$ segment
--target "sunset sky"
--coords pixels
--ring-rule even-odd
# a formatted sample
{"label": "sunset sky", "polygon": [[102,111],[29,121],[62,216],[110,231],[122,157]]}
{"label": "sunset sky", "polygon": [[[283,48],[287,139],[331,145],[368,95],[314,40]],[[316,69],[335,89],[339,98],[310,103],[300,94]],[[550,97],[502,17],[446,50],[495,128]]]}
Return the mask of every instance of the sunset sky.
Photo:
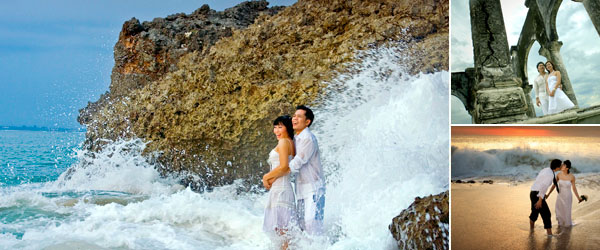
{"label": "sunset sky", "polygon": [[453,126],[451,129],[452,136],[494,135],[501,136],[558,136],[581,137],[579,136],[588,137],[600,137],[600,127],[592,126],[555,126],[551,127],[547,126]]}

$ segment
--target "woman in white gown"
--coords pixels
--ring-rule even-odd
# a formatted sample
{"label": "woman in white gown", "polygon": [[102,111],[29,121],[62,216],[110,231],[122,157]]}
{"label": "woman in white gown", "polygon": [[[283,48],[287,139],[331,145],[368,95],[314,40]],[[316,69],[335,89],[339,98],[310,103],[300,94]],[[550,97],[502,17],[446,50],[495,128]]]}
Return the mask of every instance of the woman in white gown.
{"label": "woman in white gown", "polygon": [[[295,195],[291,184],[290,177],[289,162],[295,154],[295,150],[293,142],[293,128],[290,116],[279,116],[273,123],[273,131],[278,140],[277,147],[270,151],[268,160],[270,167],[270,172],[263,176],[263,184],[269,191],[269,199],[265,208],[263,230],[272,236],[274,242],[280,245],[282,249],[287,249],[289,240],[286,234],[294,224],[296,213]],[[272,178],[277,178],[271,184],[267,181]],[[278,171],[273,171],[279,167]]]}
{"label": "woman in white gown", "polygon": [[[570,173],[571,166],[571,162],[569,160],[565,160],[561,167],[561,172],[556,175],[559,191],[558,196],[556,200],[555,211],[556,216],[559,226],[564,227],[571,227],[573,224],[571,219],[572,197],[571,189],[575,194],[580,203],[583,199],[579,195],[575,185],[575,176]],[[554,184],[553,186],[548,194],[548,197],[556,187]]]}
{"label": "woman in white gown", "polygon": [[546,79],[546,89],[548,96],[548,114],[553,114],[558,113],[570,108],[574,107],[574,105],[565,93],[561,90],[561,75],[559,71],[556,71],[554,66],[551,61],[546,61],[546,68],[549,74]]}

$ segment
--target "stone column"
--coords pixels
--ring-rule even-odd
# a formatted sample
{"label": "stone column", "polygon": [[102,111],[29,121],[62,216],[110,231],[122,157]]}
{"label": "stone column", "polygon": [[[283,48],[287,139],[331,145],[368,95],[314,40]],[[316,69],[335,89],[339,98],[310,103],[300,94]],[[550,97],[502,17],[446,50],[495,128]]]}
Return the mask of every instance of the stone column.
{"label": "stone column", "polygon": [[523,90],[521,80],[514,74],[511,61],[501,7],[499,0],[470,0],[470,10],[475,69],[474,78],[475,102],[472,114],[474,123],[508,123],[527,119],[528,104],[527,99]]}
{"label": "stone column", "polygon": [[561,75],[561,82],[563,86],[563,90],[572,102],[576,105],[578,105],[572,85],[568,76],[568,73],[564,64],[560,53],[560,49],[563,43],[559,41],[552,41],[541,45],[543,46],[540,49],[539,54],[547,58],[554,63],[556,70],[560,71]]}
{"label": "stone column", "polygon": [[573,0],[576,2],[582,2],[591,20],[600,36],[600,0]]}
{"label": "stone column", "polygon": [[526,73],[524,72],[520,74],[518,67],[521,67],[522,64],[520,63],[523,58],[519,58],[517,46],[512,46],[510,51],[513,69],[513,72],[515,72],[516,76],[520,78],[522,82],[522,87],[526,98],[527,106],[528,104],[527,116],[531,118],[537,117],[536,116],[534,103],[531,98],[531,90],[533,89],[532,85],[529,85],[528,78],[524,75],[520,75]]}

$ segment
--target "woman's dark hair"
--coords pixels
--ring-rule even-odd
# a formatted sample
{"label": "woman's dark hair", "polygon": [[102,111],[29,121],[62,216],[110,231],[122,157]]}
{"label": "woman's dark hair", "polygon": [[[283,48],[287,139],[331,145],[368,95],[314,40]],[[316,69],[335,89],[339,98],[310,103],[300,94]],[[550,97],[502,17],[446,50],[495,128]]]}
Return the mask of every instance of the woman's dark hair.
{"label": "woman's dark hair", "polygon": [[565,160],[564,163],[566,165],[567,169],[567,174],[570,174],[571,164],[570,160]]}
{"label": "woman's dark hair", "polygon": [[[551,64],[554,71],[556,71],[557,70],[555,66],[552,61],[549,61],[549,59],[546,63],[546,64],[549,63]],[[547,71],[549,72],[546,66],[545,66]]]}
{"label": "woman's dark hair", "polygon": [[544,66],[545,69],[545,64],[544,63],[540,61],[540,63],[539,61],[536,65],[536,70],[538,66],[539,67],[540,64]]}
{"label": "woman's dark hair", "polygon": [[294,131],[291,117],[288,115],[284,115],[278,117],[274,120],[273,125],[279,125],[281,124],[285,126],[289,137],[293,140],[294,135]]}
{"label": "woman's dark hair", "polygon": [[305,112],[306,119],[311,121],[308,126],[309,128],[314,122],[314,115],[311,109],[303,105],[300,105],[296,107],[296,110],[304,110]]}

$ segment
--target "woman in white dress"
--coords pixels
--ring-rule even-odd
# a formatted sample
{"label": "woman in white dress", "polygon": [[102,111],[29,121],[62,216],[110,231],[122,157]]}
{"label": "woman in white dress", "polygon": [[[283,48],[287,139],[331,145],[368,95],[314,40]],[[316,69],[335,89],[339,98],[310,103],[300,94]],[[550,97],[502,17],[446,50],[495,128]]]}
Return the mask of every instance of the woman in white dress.
{"label": "woman in white dress", "polygon": [[536,104],[539,108],[541,105],[543,115],[547,115],[548,113],[548,96],[546,92],[546,75],[547,77],[545,66],[543,62],[538,62],[537,67],[539,74],[535,79],[534,82],[534,87],[536,98]]}
{"label": "woman in white dress", "polygon": [[[277,147],[270,151],[268,161],[270,165],[270,172],[263,176],[263,184],[269,191],[269,199],[265,208],[263,230],[272,236],[274,242],[280,245],[282,249],[287,249],[289,240],[286,234],[294,224],[296,213],[295,195],[290,180],[290,175],[289,162],[295,154],[293,139],[294,132],[290,116],[279,116],[273,123],[273,131],[278,140]],[[277,179],[271,184],[267,181],[272,178]],[[272,171],[280,167],[282,171]]]}
{"label": "woman in white dress", "polygon": [[546,68],[549,74],[548,74],[546,82],[546,90],[549,97],[548,102],[548,114],[553,114],[558,113],[570,108],[574,107],[574,105],[565,93],[561,90],[561,75],[559,71],[556,71],[554,66],[551,61],[546,61]]}
{"label": "woman in white dress", "polygon": [[[556,175],[559,191],[555,207],[555,212],[556,216],[559,226],[564,227],[571,227],[573,224],[571,219],[572,197],[571,189],[575,194],[580,203],[583,199],[579,195],[577,189],[575,185],[575,176],[570,173],[571,166],[571,162],[567,160],[563,162],[561,168],[561,172]],[[550,195],[556,186],[554,184],[553,186],[548,194],[548,196]]]}

